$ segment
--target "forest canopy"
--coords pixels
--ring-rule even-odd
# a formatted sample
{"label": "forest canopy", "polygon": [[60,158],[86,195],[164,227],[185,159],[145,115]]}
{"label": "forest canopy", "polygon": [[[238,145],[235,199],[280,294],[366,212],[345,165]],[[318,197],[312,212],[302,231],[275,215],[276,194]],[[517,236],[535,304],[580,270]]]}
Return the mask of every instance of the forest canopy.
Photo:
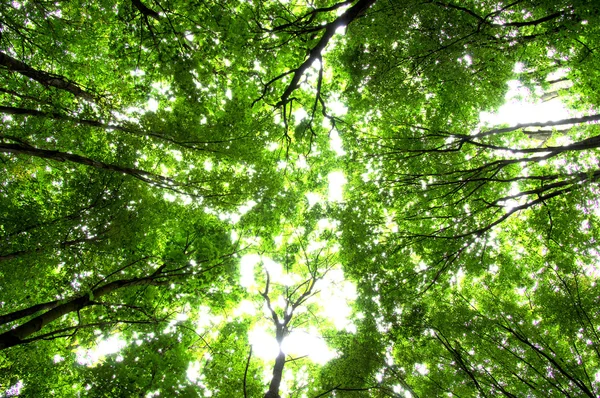
{"label": "forest canopy", "polygon": [[[600,3],[594,0],[435,1],[391,0],[302,1],[290,0],[106,0],[34,1],[3,1],[0,13],[0,395],[36,397],[422,397],[600,397],[600,203],[600,123]],[[527,104],[546,106],[554,111],[534,115]]]}

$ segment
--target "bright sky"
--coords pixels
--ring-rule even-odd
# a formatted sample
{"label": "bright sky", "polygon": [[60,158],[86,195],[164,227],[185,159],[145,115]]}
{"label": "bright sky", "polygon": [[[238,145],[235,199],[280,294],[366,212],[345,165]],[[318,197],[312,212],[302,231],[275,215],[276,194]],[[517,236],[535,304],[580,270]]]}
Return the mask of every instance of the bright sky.
{"label": "bright sky", "polygon": [[[339,330],[355,331],[355,326],[350,322],[351,309],[349,305],[356,297],[356,288],[351,282],[345,281],[341,265],[327,273],[315,288],[320,292],[311,302],[328,303],[321,306],[319,317],[328,320]],[[270,281],[273,285],[293,286],[303,282],[303,277],[284,271],[282,265],[273,261],[267,257],[256,254],[249,254],[242,257],[240,261],[240,284],[250,292],[257,294],[265,286],[259,286],[255,278],[255,273],[259,272],[258,268],[263,266],[269,271]],[[245,299],[236,310],[237,314],[247,314],[252,315],[263,312],[264,320],[256,323],[249,334],[249,340],[253,347],[253,354],[266,361],[273,360],[279,352],[269,314],[264,303],[261,298],[256,304]],[[315,363],[323,364],[335,357],[336,353],[329,349],[316,328],[310,327],[306,329],[298,329],[292,332],[284,342],[283,349],[286,354],[296,357],[306,355]],[[285,304],[281,297],[271,296],[272,304],[275,309],[281,312]],[[299,307],[296,313],[302,313],[305,308]],[[327,223],[322,223],[325,229]]]}
{"label": "bright sky", "polygon": [[523,86],[517,81],[508,81],[509,91],[506,96],[506,102],[496,113],[482,112],[480,115],[480,123],[492,126],[503,124],[514,125],[522,123],[556,121],[567,118],[572,117],[572,113],[564,106],[559,97],[543,102],[535,97],[542,96],[543,92],[531,93],[529,89]]}

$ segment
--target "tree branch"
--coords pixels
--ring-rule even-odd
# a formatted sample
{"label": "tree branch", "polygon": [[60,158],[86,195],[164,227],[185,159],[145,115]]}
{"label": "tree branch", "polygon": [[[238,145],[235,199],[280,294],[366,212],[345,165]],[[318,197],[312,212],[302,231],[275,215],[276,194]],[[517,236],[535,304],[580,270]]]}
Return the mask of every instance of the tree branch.
{"label": "tree branch", "polygon": [[160,17],[159,13],[149,8],[145,5],[139,0],[131,0],[133,5],[141,12],[144,16],[153,18],[159,21]]}
{"label": "tree branch", "polygon": [[374,4],[376,0],[358,0],[354,5],[333,21],[327,24],[324,32],[317,44],[309,51],[309,55],[299,67],[293,70],[293,76],[291,81],[281,96],[279,101],[275,107],[279,107],[288,103],[292,93],[298,86],[301,78],[308,68],[321,57],[323,51],[331,39],[335,34],[337,29],[348,25],[363,14],[370,6]]}
{"label": "tree branch", "polygon": [[244,374],[243,384],[244,398],[246,398],[248,397],[247,392],[247,377],[250,361],[252,354],[252,345],[250,345],[250,348],[247,361],[246,364]]}
{"label": "tree branch", "polygon": [[78,84],[69,81],[65,78],[58,75],[54,75],[44,71],[37,70],[22,62],[10,56],[3,52],[0,52],[0,65],[5,67],[9,70],[23,75],[42,84],[47,87],[51,86],[55,88],[69,92],[75,96],[90,102],[95,102],[94,96],[81,88]]}

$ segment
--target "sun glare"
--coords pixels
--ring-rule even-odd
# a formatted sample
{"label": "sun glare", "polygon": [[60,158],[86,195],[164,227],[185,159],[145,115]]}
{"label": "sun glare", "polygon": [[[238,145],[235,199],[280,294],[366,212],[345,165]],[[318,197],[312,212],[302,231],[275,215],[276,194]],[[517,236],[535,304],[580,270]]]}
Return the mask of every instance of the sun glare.
{"label": "sun glare", "polygon": [[343,143],[341,138],[336,130],[333,130],[330,135],[330,148],[335,152],[337,156],[342,156],[346,154],[346,153],[343,148]]}
{"label": "sun glare", "polygon": [[335,171],[328,174],[328,184],[329,182],[328,189],[329,187],[328,196],[328,200],[331,202],[343,202],[343,187],[347,181],[345,176],[342,171]]}
{"label": "sun glare", "polygon": [[[285,339],[282,345],[282,350],[288,356],[295,358],[303,356],[307,356],[313,362],[321,365],[326,363],[337,356],[336,352],[331,350],[315,329],[306,330],[297,330],[293,331]],[[249,333],[249,341],[253,348],[253,355],[265,361],[271,361],[275,359],[279,352],[279,347],[272,331],[268,330],[266,326],[262,325],[256,325]]]}
{"label": "sun glare", "polygon": [[[351,303],[357,298],[356,288],[353,283],[345,280],[341,266],[338,265],[326,273],[315,285],[315,296],[294,311],[294,316],[299,316],[308,310],[304,306],[318,303],[317,308],[313,310],[314,314],[337,330],[344,330],[352,333],[356,331],[356,327],[350,319],[352,312]],[[240,259],[240,284],[250,293],[257,293],[265,288],[256,279],[258,272],[257,266],[263,267],[268,273],[271,286],[270,295],[271,307],[280,314],[286,306],[284,295],[276,296],[274,286],[295,286],[303,282],[302,277],[296,273],[284,271],[282,265],[263,255],[255,254],[247,254]],[[279,352],[278,346],[270,319],[272,314],[263,300],[254,300],[243,300],[234,311],[234,316],[248,316],[255,317],[258,313],[263,315],[254,325],[248,334],[249,341],[253,348],[253,355],[265,361],[273,360]],[[306,356],[315,363],[323,364],[338,355],[327,346],[316,327],[299,328],[292,328],[290,334],[285,338],[282,348],[286,355],[293,357]],[[335,224],[321,220],[320,224],[324,228],[333,226]]]}
{"label": "sun glare", "polygon": [[484,112],[480,113],[480,124],[491,126],[506,124],[511,125],[515,125],[523,123],[556,121],[573,116],[558,97],[544,101],[540,99],[544,94],[541,92],[533,93],[517,81],[508,81],[509,90],[506,96],[506,101],[496,113]]}
{"label": "sun glare", "polygon": [[90,366],[94,366],[108,355],[117,353],[127,345],[127,342],[121,338],[120,334],[114,334],[105,339],[99,339],[95,347],[89,349],[79,348],[76,353],[77,362],[81,365]]}

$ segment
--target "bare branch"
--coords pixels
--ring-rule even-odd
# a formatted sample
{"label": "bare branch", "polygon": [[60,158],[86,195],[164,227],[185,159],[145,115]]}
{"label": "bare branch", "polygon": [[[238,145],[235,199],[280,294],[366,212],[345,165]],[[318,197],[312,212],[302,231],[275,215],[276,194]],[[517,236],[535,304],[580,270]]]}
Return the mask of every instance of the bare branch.
{"label": "bare branch", "polygon": [[248,397],[247,392],[247,377],[250,361],[252,354],[252,346],[251,344],[247,360],[244,373],[243,385],[244,397],[246,398]]}
{"label": "bare branch", "polygon": [[580,124],[584,123],[600,121],[600,115],[598,114],[580,117],[564,119],[556,121],[540,122],[524,123],[518,124],[514,126],[504,128],[500,128],[489,130],[470,136],[472,138],[479,138],[495,134],[498,134],[515,131],[521,129],[531,127],[546,127],[566,125],[573,124]]}
{"label": "bare branch", "polygon": [[323,51],[329,42],[335,34],[337,29],[348,25],[363,14],[368,8],[374,4],[376,0],[358,0],[354,5],[333,21],[327,24],[324,32],[317,44],[309,51],[309,55],[301,65],[293,71],[293,76],[291,81],[281,96],[280,100],[276,106],[278,107],[288,103],[292,92],[297,88],[301,78],[308,68],[321,57]]}

